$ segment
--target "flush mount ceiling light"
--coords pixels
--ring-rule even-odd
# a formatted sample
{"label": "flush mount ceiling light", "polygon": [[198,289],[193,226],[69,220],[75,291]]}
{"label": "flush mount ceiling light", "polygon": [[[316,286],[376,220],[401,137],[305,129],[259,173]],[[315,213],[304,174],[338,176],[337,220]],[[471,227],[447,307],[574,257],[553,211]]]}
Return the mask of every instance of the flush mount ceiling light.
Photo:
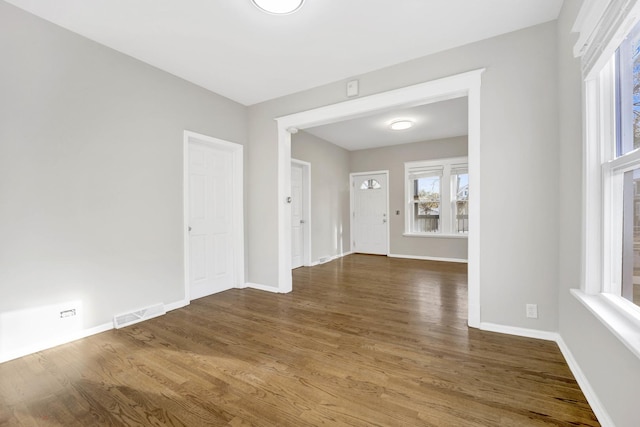
{"label": "flush mount ceiling light", "polygon": [[414,123],[413,121],[405,119],[399,119],[391,122],[389,126],[391,130],[405,130],[410,128],[413,127]]}
{"label": "flush mount ceiling light", "polygon": [[304,0],[252,0],[253,4],[263,11],[272,14],[280,15],[289,14],[294,12],[298,10],[303,4]]}

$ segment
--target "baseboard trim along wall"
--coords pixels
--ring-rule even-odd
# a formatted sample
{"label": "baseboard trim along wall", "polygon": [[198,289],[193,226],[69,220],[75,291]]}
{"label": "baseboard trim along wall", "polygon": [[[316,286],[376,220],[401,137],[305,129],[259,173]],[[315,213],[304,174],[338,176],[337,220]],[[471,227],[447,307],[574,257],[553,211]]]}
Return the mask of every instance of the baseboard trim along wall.
{"label": "baseboard trim along wall", "polygon": [[278,288],[276,287],[265,285],[247,282],[244,286],[240,287],[237,288],[240,289],[247,289],[247,288],[259,290],[267,292],[276,293],[280,293]]}
{"label": "baseboard trim along wall", "polygon": [[[606,410],[568,347],[562,338],[557,332],[553,332],[509,326],[486,322],[481,322],[480,330],[556,342],[568,365],[598,420],[603,427],[615,427],[614,423]],[[108,322],[95,327],[81,330],[42,342],[14,349],[1,348],[0,357],[0,363],[2,363],[74,341],[113,329],[113,322]],[[250,288],[273,293],[278,293],[278,288],[265,285],[246,282],[244,287],[237,287],[241,289]],[[181,300],[164,305],[166,311],[172,311],[189,305],[189,300]],[[331,260],[337,259],[350,253],[332,257]],[[400,258],[414,258],[403,256],[393,256]]]}
{"label": "baseboard trim along wall", "polygon": [[351,251],[332,256],[328,256],[322,257],[315,261],[310,264],[309,267],[315,266],[330,262],[332,261],[354,253]]}
{"label": "baseboard trim along wall", "polygon": [[445,262],[464,263],[468,263],[468,259],[452,258],[435,257],[423,256],[413,255],[391,254],[386,255],[393,258],[412,259],[420,260],[437,261]]}
{"label": "baseboard trim along wall", "polygon": [[[113,329],[115,324],[111,321],[91,328],[75,330],[71,332],[62,333],[58,336],[54,336],[50,333],[46,340],[35,338],[33,340],[34,344],[31,344],[14,348],[8,348],[0,347],[0,363],[2,363],[62,345],[97,334]],[[167,304],[164,307],[166,312],[184,307],[190,303],[186,300],[182,300]],[[25,337],[25,340],[29,340],[29,337]]]}
{"label": "baseboard trim along wall", "polygon": [[598,420],[603,427],[615,427],[615,424],[602,404],[567,345],[559,334],[555,332],[541,331],[532,329],[513,327],[490,323],[480,323],[480,329],[485,331],[501,333],[556,342],[565,360]]}

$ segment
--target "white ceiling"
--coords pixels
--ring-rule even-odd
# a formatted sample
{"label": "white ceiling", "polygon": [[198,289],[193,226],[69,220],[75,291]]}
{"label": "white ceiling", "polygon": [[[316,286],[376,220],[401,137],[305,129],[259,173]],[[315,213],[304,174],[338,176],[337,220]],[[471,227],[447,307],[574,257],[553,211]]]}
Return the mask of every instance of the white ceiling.
{"label": "white ceiling", "polygon": [[[351,151],[363,149],[440,139],[468,134],[468,117],[467,98],[464,97],[416,107],[381,113],[369,116],[306,129],[304,131]],[[409,119],[416,124],[411,129],[400,131],[393,131],[388,127],[392,120],[401,118]]]}
{"label": "white ceiling", "polygon": [[11,3],[59,25],[243,104],[249,105],[358,75],[429,54],[555,19],[562,5],[562,0],[307,0],[301,9],[292,15],[276,16],[263,13],[246,0],[6,0]]}

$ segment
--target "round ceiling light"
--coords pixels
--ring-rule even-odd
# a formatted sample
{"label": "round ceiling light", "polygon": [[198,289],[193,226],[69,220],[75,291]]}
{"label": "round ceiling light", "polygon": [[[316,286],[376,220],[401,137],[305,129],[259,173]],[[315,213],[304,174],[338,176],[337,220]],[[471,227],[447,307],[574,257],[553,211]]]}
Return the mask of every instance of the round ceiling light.
{"label": "round ceiling light", "polygon": [[414,123],[413,121],[405,119],[399,119],[391,122],[389,126],[391,130],[406,130],[412,127],[413,127]]}
{"label": "round ceiling light", "polygon": [[257,6],[261,10],[268,13],[273,14],[281,15],[288,14],[292,13],[298,10],[303,4],[304,0],[252,0],[253,4]]}

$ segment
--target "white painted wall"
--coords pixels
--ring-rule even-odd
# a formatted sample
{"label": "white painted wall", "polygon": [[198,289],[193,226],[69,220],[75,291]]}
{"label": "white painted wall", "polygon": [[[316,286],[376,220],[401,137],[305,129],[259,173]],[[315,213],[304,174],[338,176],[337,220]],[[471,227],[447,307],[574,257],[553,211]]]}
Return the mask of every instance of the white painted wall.
{"label": "white painted wall", "polygon": [[243,144],[247,141],[247,110],[243,106],[62,29],[0,1],[0,59],[0,293],[0,330],[9,326],[1,318],[19,318],[19,312],[71,302],[82,306],[82,328],[89,329],[110,322],[114,314],[160,302],[170,304],[184,299],[182,192],[182,146],[184,129]]}
{"label": "white painted wall", "polygon": [[616,426],[621,427],[638,426],[639,420],[637,405],[638,388],[640,383],[640,360],[577,300],[568,291],[572,288],[580,288],[581,254],[581,244],[582,240],[580,210],[582,206],[582,92],[580,60],[574,58],[572,52],[577,36],[571,30],[581,2],[577,0],[565,0],[558,24],[558,77],[559,99],[559,158],[561,163],[558,198],[559,226],[559,332],[575,359],[601,406]]}
{"label": "white painted wall", "polygon": [[[551,197],[556,200],[558,176],[558,151],[556,23],[551,22],[394,66],[360,76],[361,96],[377,93],[485,67],[486,71],[482,77],[482,153],[481,164],[482,200],[481,295],[483,322],[551,331],[557,330],[558,217],[555,209],[541,208],[540,202]],[[249,107],[251,149],[249,153],[249,186],[251,194],[249,202],[249,269],[250,281],[276,287],[278,282],[277,235],[277,134],[274,118],[346,100],[344,81],[328,85]],[[525,318],[525,303],[538,303],[540,316],[537,320]],[[258,219],[269,226],[258,226]],[[251,206],[262,207],[259,212]]]}
{"label": "white painted wall", "polygon": [[291,157],[311,163],[311,240],[312,248],[311,259],[312,263],[318,262],[320,258],[340,256],[349,251],[350,224],[349,219],[349,152],[344,149],[306,132],[301,131],[292,136]]}
{"label": "white painted wall", "polygon": [[[467,260],[467,239],[408,237],[403,235],[405,227],[404,221],[406,208],[405,197],[404,163],[410,161],[430,160],[442,158],[464,156],[468,155],[467,144],[467,136],[386,147],[354,151],[350,153],[351,172],[360,172],[374,170],[389,170],[389,187],[390,253],[396,255]],[[397,216],[396,211],[400,212]]]}

